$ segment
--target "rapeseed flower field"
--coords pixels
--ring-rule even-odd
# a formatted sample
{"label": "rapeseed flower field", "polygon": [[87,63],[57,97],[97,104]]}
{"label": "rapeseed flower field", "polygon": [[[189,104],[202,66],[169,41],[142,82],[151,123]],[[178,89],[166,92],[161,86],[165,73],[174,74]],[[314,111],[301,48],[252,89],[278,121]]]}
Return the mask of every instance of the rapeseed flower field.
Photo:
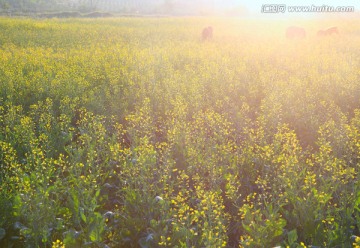
{"label": "rapeseed flower field", "polygon": [[[359,20],[301,20],[296,23],[308,31],[305,39],[288,39],[284,36],[289,21],[277,20],[266,21],[234,18],[170,18],[122,18],[101,19],[48,19],[0,18],[0,247],[228,247],[360,247],[360,49]],[[339,27],[339,34],[317,38],[316,31],[332,25]],[[201,39],[202,28],[213,26],[213,38]]]}

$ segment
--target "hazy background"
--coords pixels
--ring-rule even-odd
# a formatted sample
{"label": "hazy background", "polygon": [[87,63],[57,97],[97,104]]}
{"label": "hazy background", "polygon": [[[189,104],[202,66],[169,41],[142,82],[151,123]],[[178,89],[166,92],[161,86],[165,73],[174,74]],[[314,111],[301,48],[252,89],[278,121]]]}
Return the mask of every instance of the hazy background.
{"label": "hazy background", "polygon": [[[337,6],[354,6],[357,13],[360,8],[360,1],[356,0],[339,1],[319,0],[281,0],[254,0],[250,1],[240,0],[0,0],[0,11],[3,13],[14,13],[18,12],[27,13],[50,12],[59,11],[72,11],[87,12],[98,11],[125,14],[150,15],[152,14],[161,15],[226,15],[242,17],[269,18],[287,18],[293,16],[311,17],[324,15],[324,13],[320,14],[308,13],[285,13],[271,14],[261,13],[261,5],[267,4],[305,5],[313,5],[320,6],[324,5]],[[355,14],[349,13],[331,13],[331,15],[342,16],[352,16]]]}

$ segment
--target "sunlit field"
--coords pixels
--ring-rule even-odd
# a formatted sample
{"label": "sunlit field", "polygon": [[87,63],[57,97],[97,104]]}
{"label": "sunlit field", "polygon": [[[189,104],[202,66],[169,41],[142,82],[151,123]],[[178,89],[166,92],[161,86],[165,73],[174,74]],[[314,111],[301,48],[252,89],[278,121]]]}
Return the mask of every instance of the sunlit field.
{"label": "sunlit field", "polygon": [[[337,20],[267,21],[230,18],[157,18],[67,19],[0,19],[0,247],[143,247],[260,247],[360,247],[360,131],[360,20]],[[306,28],[306,39],[286,39],[285,30],[290,24]],[[339,34],[317,38],[317,30],[337,25]],[[213,26],[213,38],[203,41],[201,37],[202,28]]]}

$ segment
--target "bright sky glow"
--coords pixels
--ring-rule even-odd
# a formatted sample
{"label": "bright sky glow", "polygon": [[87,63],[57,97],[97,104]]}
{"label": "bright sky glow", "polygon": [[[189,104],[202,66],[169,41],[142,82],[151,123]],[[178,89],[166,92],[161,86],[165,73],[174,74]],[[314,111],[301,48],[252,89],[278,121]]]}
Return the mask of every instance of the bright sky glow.
{"label": "bright sky glow", "polygon": [[292,5],[300,6],[307,5],[314,5],[319,6],[323,5],[336,6],[354,6],[356,11],[360,11],[360,1],[358,0],[337,1],[325,0],[320,1],[318,0],[300,0],[302,1],[296,0],[254,0],[250,1],[242,0],[226,0],[221,1],[218,0],[213,2],[220,5],[223,4],[229,6],[233,5],[234,6],[238,5],[242,5],[248,8],[250,11],[255,12],[261,12],[261,6],[264,4],[285,4],[289,6]]}
{"label": "bright sky glow", "polygon": [[[325,0],[254,0],[250,1],[244,0],[207,0],[214,5],[219,8],[228,8],[242,6],[247,10],[248,14],[260,17],[268,18],[278,18],[301,17],[313,17],[319,15],[316,13],[303,12],[293,13],[289,13],[286,9],[285,13],[262,13],[262,6],[267,5],[276,4],[278,5],[285,4],[287,9],[290,6],[322,6],[324,5],[332,7],[347,6],[353,6],[356,12],[360,11],[360,0],[347,0],[343,1]],[[349,13],[340,12],[336,14],[345,15],[349,15]]]}

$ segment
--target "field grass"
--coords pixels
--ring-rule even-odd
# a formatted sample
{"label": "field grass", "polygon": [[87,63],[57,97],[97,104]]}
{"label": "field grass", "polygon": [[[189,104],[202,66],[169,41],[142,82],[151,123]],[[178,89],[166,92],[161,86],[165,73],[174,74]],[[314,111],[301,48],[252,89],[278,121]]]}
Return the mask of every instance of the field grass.
{"label": "field grass", "polygon": [[[232,18],[165,18],[52,19],[0,18],[0,247],[275,247],[360,247],[360,186],[359,182],[360,158],[360,20],[301,20],[293,23],[307,29],[306,39],[287,40],[284,32],[290,21],[268,21]],[[341,34],[327,37],[316,37],[317,30],[336,25]],[[214,28],[214,38],[208,41],[201,41],[201,29],[210,25]]]}

